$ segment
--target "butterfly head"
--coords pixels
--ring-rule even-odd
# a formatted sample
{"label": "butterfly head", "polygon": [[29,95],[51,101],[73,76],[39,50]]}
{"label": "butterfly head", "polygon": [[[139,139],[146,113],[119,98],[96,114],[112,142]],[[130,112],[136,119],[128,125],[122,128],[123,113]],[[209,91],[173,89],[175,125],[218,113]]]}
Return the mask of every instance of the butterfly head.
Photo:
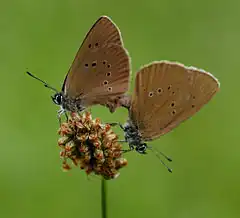
{"label": "butterfly head", "polygon": [[146,151],[148,147],[146,143],[140,143],[136,146],[135,150],[139,153],[142,154],[146,154]]}
{"label": "butterfly head", "polygon": [[57,105],[62,105],[63,103],[63,97],[62,93],[57,93],[52,96],[51,97],[53,102]]}

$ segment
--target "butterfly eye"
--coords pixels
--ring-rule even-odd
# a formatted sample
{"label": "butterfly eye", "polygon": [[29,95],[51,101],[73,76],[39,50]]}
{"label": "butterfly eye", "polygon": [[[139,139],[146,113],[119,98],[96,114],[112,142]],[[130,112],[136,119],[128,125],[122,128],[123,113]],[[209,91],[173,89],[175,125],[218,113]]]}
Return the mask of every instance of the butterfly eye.
{"label": "butterfly eye", "polygon": [[108,87],[108,91],[111,92],[112,91],[112,87]]}
{"label": "butterfly eye", "polygon": [[110,68],[111,66],[112,65],[108,64],[107,67]]}
{"label": "butterfly eye", "polygon": [[91,48],[92,46],[93,45],[89,44],[88,47]]}
{"label": "butterfly eye", "polygon": [[106,76],[111,76],[111,72],[107,72],[109,73],[106,73]]}
{"label": "butterfly eye", "polygon": [[153,92],[149,92],[148,96],[151,97],[153,97]]}
{"label": "butterfly eye", "polygon": [[168,88],[169,91],[172,87],[172,85],[169,85]]}
{"label": "butterfly eye", "polygon": [[62,97],[63,99],[62,94],[58,93],[56,94],[52,97],[53,102],[58,105],[61,105],[62,103]]}
{"label": "butterfly eye", "polygon": [[87,69],[89,65],[86,63],[85,66]]}
{"label": "butterfly eye", "polygon": [[192,105],[192,108],[196,107],[194,106],[196,105]]}
{"label": "butterfly eye", "polygon": [[97,43],[95,43],[95,47],[98,47],[99,44]]}
{"label": "butterfly eye", "polygon": [[102,63],[105,65],[106,63],[105,59]]}
{"label": "butterfly eye", "polygon": [[163,90],[162,88],[158,88],[157,91],[158,94],[160,94],[164,91]]}
{"label": "butterfly eye", "polygon": [[192,96],[193,100],[195,100],[195,96]]}

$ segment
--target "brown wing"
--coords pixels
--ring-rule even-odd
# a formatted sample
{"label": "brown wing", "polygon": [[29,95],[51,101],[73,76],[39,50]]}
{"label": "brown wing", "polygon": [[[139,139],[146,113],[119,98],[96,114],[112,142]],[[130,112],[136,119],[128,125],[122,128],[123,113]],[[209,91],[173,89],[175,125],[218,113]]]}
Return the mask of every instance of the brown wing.
{"label": "brown wing", "polygon": [[120,32],[117,26],[107,16],[101,16],[96,22],[86,36],[75,58],[66,78],[62,89],[65,94],[73,98],[79,97],[85,101],[85,105],[98,104],[105,104],[107,100],[107,97],[115,97],[124,93],[128,90],[130,69],[129,57],[126,50],[122,47],[123,45]]}
{"label": "brown wing", "polygon": [[130,111],[130,117],[135,125],[137,125],[141,133],[144,140],[151,140],[170,131],[182,122],[196,113],[202,106],[208,102],[219,89],[219,84],[216,78],[213,77],[210,73],[191,67],[186,67],[181,64],[172,62],[163,61],[159,62],[156,62],[142,68],[137,74],[134,94],[132,99],[132,103]]}
{"label": "brown wing", "polygon": [[72,79],[73,74],[79,73],[78,69],[80,64],[81,64],[82,60],[86,54],[93,51],[97,49],[105,46],[109,44],[115,44],[124,46],[123,45],[123,44],[120,31],[118,28],[109,17],[105,16],[101,16],[95,23],[89,31],[86,36],[76,55],[63,84],[62,91],[66,91],[66,89],[70,89],[71,88],[69,83],[73,80]]}
{"label": "brown wing", "polygon": [[125,93],[128,89],[129,85],[130,63],[130,59],[126,50],[121,46],[114,44],[113,44],[87,52],[81,60],[78,65],[77,72],[71,74],[71,80],[66,82],[66,94],[73,98],[82,98],[84,106],[89,106],[95,104],[105,104],[109,98],[113,98],[121,95]]}
{"label": "brown wing", "polygon": [[74,72],[75,68],[78,68],[79,64],[82,60],[82,59],[85,55],[87,53],[92,50],[105,46],[108,44],[115,44],[124,46],[123,45],[123,44],[120,31],[118,28],[109,17],[105,16],[101,16],[95,23],[87,34],[82,44],[79,49],[73,62],[71,68],[70,72]]}

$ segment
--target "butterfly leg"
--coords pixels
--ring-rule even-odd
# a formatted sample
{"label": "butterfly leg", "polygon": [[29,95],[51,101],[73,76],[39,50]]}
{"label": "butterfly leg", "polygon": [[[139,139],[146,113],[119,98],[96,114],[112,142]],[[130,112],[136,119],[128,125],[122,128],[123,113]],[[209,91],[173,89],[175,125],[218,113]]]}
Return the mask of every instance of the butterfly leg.
{"label": "butterfly leg", "polygon": [[59,123],[60,127],[61,125],[61,116],[58,112],[57,116]]}
{"label": "butterfly leg", "polygon": [[59,125],[61,126],[61,115],[66,112],[65,111],[61,106],[60,110],[57,111],[57,117],[59,121]]}
{"label": "butterfly leg", "polygon": [[111,126],[115,126],[120,124],[118,122],[114,122],[112,123],[106,123],[109,124]]}
{"label": "butterfly leg", "polygon": [[123,125],[121,123],[117,122],[112,122],[114,123],[106,123],[110,125],[110,126],[114,126],[113,127],[118,125],[118,127],[119,125],[121,129],[124,129]]}
{"label": "butterfly leg", "polygon": [[126,143],[128,141],[124,140],[119,140],[116,142],[122,143]]}
{"label": "butterfly leg", "polygon": [[122,150],[123,153],[126,153],[131,151],[134,150],[134,146],[133,145],[129,145],[129,149]]}
{"label": "butterfly leg", "polygon": [[67,122],[68,120],[68,116],[65,110],[64,112],[66,119]]}

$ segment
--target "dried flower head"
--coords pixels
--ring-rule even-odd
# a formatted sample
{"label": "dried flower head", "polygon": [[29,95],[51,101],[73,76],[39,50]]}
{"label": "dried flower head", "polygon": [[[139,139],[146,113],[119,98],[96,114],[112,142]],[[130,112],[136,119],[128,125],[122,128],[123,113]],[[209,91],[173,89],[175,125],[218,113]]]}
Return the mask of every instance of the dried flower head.
{"label": "dried flower head", "polygon": [[68,162],[69,158],[75,166],[79,166],[81,170],[84,169],[87,174],[94,173],[102,176],[106,179],[111,179],[116,178],[119,174],[118,170],[123,167],[127,165],[127,160],[122,157],[122,146],[117,142],[118,136],[111,130],[111,126],[108,124],[101,124],[100,119],[92,119],[90,112],[84,112],[83,114],[71,113],[71,116],[66,123],[62,123],[58,133],[62,137],[58,140],[58,144],[61,148],[60,156],[63,160],[62,166],[64,170],[70,170],[71,168]]}

